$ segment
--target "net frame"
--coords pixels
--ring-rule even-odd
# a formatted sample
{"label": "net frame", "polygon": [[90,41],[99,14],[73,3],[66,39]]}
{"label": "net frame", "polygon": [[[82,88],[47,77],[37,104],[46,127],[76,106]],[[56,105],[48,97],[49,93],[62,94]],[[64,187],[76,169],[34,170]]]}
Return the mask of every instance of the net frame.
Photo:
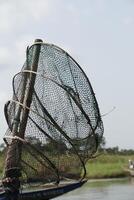
{"label": "net frame", "polygon": [[[89,158],[91,158],[95,152],[96,152],[102,137],[103,133],[103,125],[97,101],[94,94],[93,89],[85,73],[78,63],[65,51],[57,46],[52,44],[44,43],[35,43],[37,44],[41,44],[41,50],[43,46],[51,47],[50,48],[54,49],[67,57],[76,65],[83,75],[89,87],[91,96],[92,96],[93,100],[92,102],[94,110],[95,110],[94,115],[96,118],[96,123],[92,125],[92,121],[91,116],[88,115],[82,105],[79,97],[79,93],[77,90],[77,86],[73,79],[75,91],[70,89],[72,88],[64,84],[63,80],[59,82],[49,75],[45,76],[37,71],[38,72],[34,72],[28,69],[25,69],[25,66],[29,66],[29,62],[30,58],[29,53],[34,45],[31,46],[27,51],[27,57],[26,62],[23,67],[21,72],[15,75],[13,79],[13,100],[9,101],[5,108],[5,114],[9,129],[6,134],[5,139],[8,145],[10,145],[14,139],[24,144],[22,146],[27,146],[33,149],[39,155],[45,160],[45,162],[39,161],[46,167],[55,174],[57,182],[59,182],[61,175],[61,173],[56,164],[46,155],[41,153],[39,149],[35,148],[35,145],[30,143],[27,139],[23,139],[19,137],[12,137],[12,123],[10,111],[11,112],[15,111],[15,107],[19,105],[23,109],[29,110],[31,114],[32,113],[39,116],[43,120],[48,121],[48,123],[51,127],[55,127],[56,129],[62,136],[65,140],[68,146],[73,148],[73,152],[77,157],[79,161],[81,166],[84,170],[83,175],[81,179],[85,178],[86,172],[85,164]],[[75,106],[81,112],[90,128],[90,134],[85,137],[79,138],[81,137],[71,138],[66,132],[54,119],[42,103],[38,95],[34,89],[34,97],[38,102],[44,113],[45,113],[46,117],[39,115],[39,113],[29,107],[28,107],[21,103],[15,88],[16,87],[15,82],[17,76],[22,76],[22,80],[25,77],[29,77],[29,74],[36,74],[36,80],[38,76],[56,85],[61,90],[68,95],[70,103],[74,110]],[[33,124],[37,127],[39,131],[44,133],[45,137],[47,137],[53,141],[56,142],[53,136],[52,136],[42,129],[34,120],[31,116],[28,117],[29,122],[31,120]],[[90,142],[93,146],[89,153],[85,150],[79,150],[78,152],[77,146],[82,140],[86,147]],[[21,162],[29,164],[25,160]],[[98,134],[97,132],[98,126],[99,127]],[[75,123],[76,123],[76,118],[74,119]],[[73,78],[73,74],[71,74]],[[13,106],[14,108],[10,108]],[[92,142],[89,141],[92,140]],[[74,141],[75,138],[75,142]]]}

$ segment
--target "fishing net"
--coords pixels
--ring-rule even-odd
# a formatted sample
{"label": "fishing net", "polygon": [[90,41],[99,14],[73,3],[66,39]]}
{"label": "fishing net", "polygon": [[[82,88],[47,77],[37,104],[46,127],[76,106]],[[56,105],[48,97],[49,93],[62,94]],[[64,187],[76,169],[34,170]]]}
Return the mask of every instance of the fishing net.
{"label": "fishing net", "polygon": [[[75,60],[66,52],[60,48],[54,45],[42,43],[38,63],[38,67],[36,71],[32,71],[30,67],[32,63],[35,45],[31,46],[27,51],[27,59],[20,73],[16,74],[13,79],[13,99],[5,105],[5,115],[9,128],[6,132],[5,139],[9,147],[8,153],[9,155],[7,159],[6,170],[9,170],[13,168],[21,168],[23,180],[29,181],[38,181],[40,180],[46,182],[57,181],[57,184],[60,179],[68,179],[66,178],[77,179],[84,178],[86,174],[86,170],[85,165],[87,160],[93,156],[97,149],[102,137],[103,131],[103,126],[97,102],[91,85],[87,77],[84,72]],[[28,106],[26,98],[30,87],[32,88],[31,95],[31,101]],[[31,87],[30,82],[32,75],[34,78],[33,87]],[[24,124],[26,124],[25,133],[23,128]],[[27,121],[24,117],[26,112],[27,114]],[[16,127],[15,132],[12,130]]]}

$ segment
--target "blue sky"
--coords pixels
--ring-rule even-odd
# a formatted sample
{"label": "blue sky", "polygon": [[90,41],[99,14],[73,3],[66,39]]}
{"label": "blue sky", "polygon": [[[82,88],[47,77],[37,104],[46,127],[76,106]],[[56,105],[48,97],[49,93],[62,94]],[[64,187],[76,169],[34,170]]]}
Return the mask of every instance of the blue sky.
{"label": "blue sky", "polygon": [[134,87],[133,83],[134,69],[134,0],[50,0],[11,0],[0,0],[0,71],[1,75],[0,82],[0,139],[1,142],[7,127],[4,117],[3,110],[4,104],[12,95],[12,90],[11,83],[13,75],[21,69],[25,59],[25,50],[28,45],[32,44],[35,38],[42,38],[45,42],[53,43],[68,51],[81,66],[87,74],[96,94],[100,109],[102,114],[104,114],[115,106],[116,108],[112,113],[104,117],[103,118],[105,131],[104,134],[107,142],[107,146],[118,146],[121,148],[134,148],[133,115],[134,117]]}

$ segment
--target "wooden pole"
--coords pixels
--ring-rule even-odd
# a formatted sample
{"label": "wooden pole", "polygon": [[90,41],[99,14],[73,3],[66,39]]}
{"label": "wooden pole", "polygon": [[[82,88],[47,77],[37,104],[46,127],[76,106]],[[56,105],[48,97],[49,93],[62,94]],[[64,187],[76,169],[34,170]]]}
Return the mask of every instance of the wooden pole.
{"label": "wooden pole", "polygon": [[[25,73],[24,74],[24,78],[23,85],[21,93],[20,102],[23,103],[24,107],[24,108],[23,109],[21,105],[19,105],[15,115],[12,130],[13,136],[17,136],[23,139],[24,139],[27,122],[28,118],[29,110],[25,108],[25,106],[28,107],[30,107],[32,100],[33,91],[36,78],[36,74],[28,72],[27,72]],[[9,147],[8,148],[6,161],[5,166],[5,178],[15,178],[19,179],[19,178],[21,175],[20,163],[21,157],[22,146],[21,142],[18,141],[13,139]],[[25,70],[29,70],[32,71],[37,72],[39,59],[40,52],[42,40],[38,39],[36,39],[33,48],[33,52],[31,66],[26,66]]]}

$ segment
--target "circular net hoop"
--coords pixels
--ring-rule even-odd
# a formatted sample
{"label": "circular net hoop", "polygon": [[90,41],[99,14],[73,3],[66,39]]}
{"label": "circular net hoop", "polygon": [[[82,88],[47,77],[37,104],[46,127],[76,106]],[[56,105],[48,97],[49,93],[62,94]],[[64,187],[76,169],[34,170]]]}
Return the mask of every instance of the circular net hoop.
{"label": "circular net hoop", "polygon": [[[87,77],[84,72],[75,60],[66,52],[60,48],[54,45],[42,43],[40,53],[37,72],[31,71],[30,67],[32,64],[32,58],[34,45],[29,48],[27,52],[27,59],[20,73],[16,74],[13,79],[13,99],[5,105],[5,115],[9,128],[5,136],[7,144],[11,146],[14,141],[12,138],[13,135],[12,130],[13,124],[19,121],[18,130],[16,134],[19,138],[19,133],[21,132],[22,118],[22,113],[29,109],[29,113],[23,140],[19,142],[21,149],[21,168],[23,172],[22,176],[29,181],[40,178],[40,179],[47,182],[55,181],[59,182],[60,179],[67,178],[71,178],[75,179],[84,178],[86,174],[85,164],[87,160],[93,156],[96,152],[103,134],[103,126],[97,102],[91,85]],[[22,101],[22,96],[25,97],[25,91],[27,91],[29,86],[29,82],[31,74],[36,75],[34,89],[32,95],[32,101],[30,107],[26,106],[25,102]],[[19,152],[16,147],[15,153],[16,157]],[[19,119],[16,117],[19,109]]]}

